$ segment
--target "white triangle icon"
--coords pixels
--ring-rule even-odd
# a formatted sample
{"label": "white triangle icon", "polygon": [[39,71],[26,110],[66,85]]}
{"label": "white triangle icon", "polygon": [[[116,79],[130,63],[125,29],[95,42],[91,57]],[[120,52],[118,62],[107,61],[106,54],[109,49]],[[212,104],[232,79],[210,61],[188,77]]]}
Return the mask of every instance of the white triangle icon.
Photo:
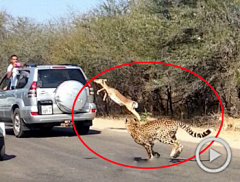
{"label": "white triangle icon", "polygon": [[210,148],[210,162],[211,162],[221,156],[221,154],[220,154],[214,150]]}

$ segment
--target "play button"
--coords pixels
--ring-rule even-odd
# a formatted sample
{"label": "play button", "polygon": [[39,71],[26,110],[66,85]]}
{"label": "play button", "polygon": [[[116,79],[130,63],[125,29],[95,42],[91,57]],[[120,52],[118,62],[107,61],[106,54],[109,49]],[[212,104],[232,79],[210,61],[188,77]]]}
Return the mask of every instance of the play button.
{"label": "play button", "polygon": [[211,162],[221,156],[221,154],[210,148],[210,162]]}
{"label": "play button", "polygon": [[[212,173],[217,173],[223,171],[229,164],[231,160],[231,152],[230,148],[227,143],[223,140],[219,138],[211,137],[204,139],[198,146],[196,150],[196,159],[197,163],[201,169],[202,169],[207,172]],[[213,141],[218,142],[224,146],[226,150],[227,154],[227,158],[223,165],[222,165],[215,169],[208,168],[204,165],[200,159],[200,154],[199,156],[202,147],[207,143]],[[211,148],[210,147],[209,156],[209,162],[212,163],[214,163],[215,159],[216,161],[221,158],[222,154],[219,153]]]}

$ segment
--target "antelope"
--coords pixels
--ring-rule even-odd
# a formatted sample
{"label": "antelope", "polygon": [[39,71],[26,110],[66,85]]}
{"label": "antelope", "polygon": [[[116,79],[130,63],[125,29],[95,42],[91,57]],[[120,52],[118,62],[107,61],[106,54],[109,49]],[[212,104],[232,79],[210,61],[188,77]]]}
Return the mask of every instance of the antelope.
{"label": "antelope", "polygon": [[135,101],[129,99],[125,97],[116,89],[111,87],[106,84],[107,79],[95,79],[94,82],[101,85],[104,88],[102,88],[97,91],[97,95],[99,95],[100,92],[104,90],[106,90],[107,93],[104,94],[103,101],[105,101],[107,96],[107,95],[116,103],[121,106],[125,106],[128,110],[136,116],[139,121],[141,120],[141,119],[138,113],[135,109],[138,108],[138,103]]}

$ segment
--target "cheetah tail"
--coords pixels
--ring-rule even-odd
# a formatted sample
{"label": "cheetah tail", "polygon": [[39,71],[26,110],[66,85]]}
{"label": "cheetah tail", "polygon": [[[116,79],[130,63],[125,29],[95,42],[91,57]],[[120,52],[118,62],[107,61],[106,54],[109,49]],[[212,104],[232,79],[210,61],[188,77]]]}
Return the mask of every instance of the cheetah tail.
{"label": "cheetah tail", "polygon": [[201,132],[196,132],[192,130],[189,126],[183,123],[179,123],[179,127],[180,127],[192,136],[196,138],[203,138],[207,136],[212,133],[213,130],[211,129],[206,129],[205,131]]}

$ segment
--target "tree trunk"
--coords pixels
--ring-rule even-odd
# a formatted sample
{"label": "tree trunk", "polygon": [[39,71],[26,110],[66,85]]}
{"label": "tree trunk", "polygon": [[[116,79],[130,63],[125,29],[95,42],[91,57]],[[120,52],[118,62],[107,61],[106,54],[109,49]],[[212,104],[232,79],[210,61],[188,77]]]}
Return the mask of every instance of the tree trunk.
{"label": "tree trunk", "polygon": [[172,99],[171,87],[170,85],[167,89],[167,93],[169,104],[171,116],[173,116],[174,112],[173,114],[173,110]]}

